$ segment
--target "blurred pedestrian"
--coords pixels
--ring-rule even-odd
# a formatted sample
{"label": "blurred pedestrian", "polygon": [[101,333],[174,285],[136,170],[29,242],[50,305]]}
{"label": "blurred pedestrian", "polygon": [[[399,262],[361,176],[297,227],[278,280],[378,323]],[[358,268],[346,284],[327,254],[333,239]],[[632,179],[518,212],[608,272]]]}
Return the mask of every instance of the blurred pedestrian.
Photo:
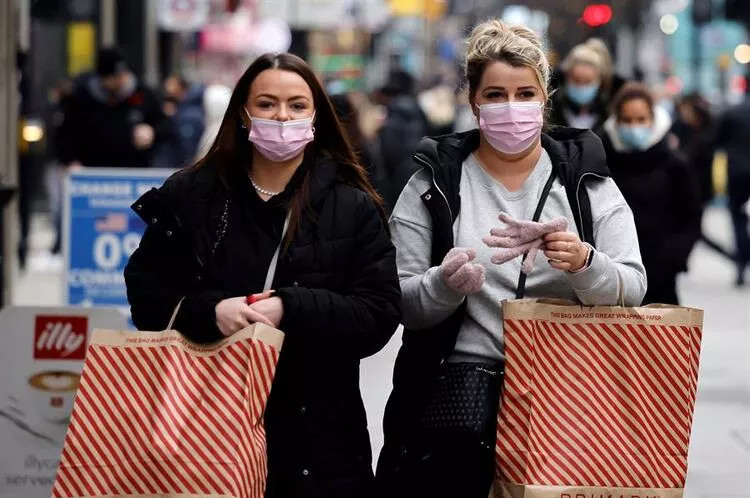
{"label": "blurred pedestrian", "polygon": [[153,161],[154,166],[170,168],[176,168],[184,166],[194,161],[204,129],[204,118],[203,97],[205,86],[200,84],[191,84],[181,76],[173,75],[164,80],[162,109],[169,122],[169,133],[161,143],[157,145]]}
{"label": "blurred pedestrian", "polygon": [[402,70],[391,71],[387,82],[380,92],[384,100],[387,114],[384,122],[378,133],[378,142],[386,185],[382,193],[388,212],[391,212],[403,188],[416,169],[412,160],[415,151],[420,140],[429,133],[427,120],[419,105],[416,93],[416,81],[412,75]]}
{"label": "blurred pedestrian", "polygon": [[676,119],[672,128],[672,133],[676,136],[678,148],[687,159],[694,172],[698,183],[702,205],[708,204],[714,196],[712,173],[716,136],[716,124],[712,115],[709,102],[701,95],[696,92],[681,97],[676,101]]}
{"label": "blurred pedestrian", "polygon": [[268,463],[266,498],[310,497],[367,498],[374,492],[369,433],[359,383],[360,360],[379,351],[386,344],[400,322],[400,298],[393,246],[390,242],[382,203],[358,162],[329,101],[311,68],[297,56],[286,53],[263,55],[250,65],[235,87],[217,137],[208,154],[195,165],[171,176],[162,188],[150,191],[137,203],[148,225],[140,244],[124,270],[133,320],[138,329],[161,330],[181,301],[174,327],[196,343],[216,342],[257,322],[283,329],[285,338],[264,417]]}
{"label": "blurred pedestrian", "polygon": [[648,278],[648,287],[643,303],[679,304],[676,286],[677,275],[687,270],[687,261],[694,244],[700,238],[701,204],[694,172],[680,154],[671,148],[669,134],[673,123],[667,111],[655,105],[654,98],[647,87],[639,83],[632,82],[625,85],[615,97],[612,114],[605,124],[604,144],[611,173],[633,212],[637,230],[642,259]]}
{"label": "blurred pedestrian", "polygon": [[446,84],[442,80],[438,80],[431,86],[418,94],[418,101],[421,109],[427,121],[428,128],[427,135],[432,136],[445,135],[453,132],[456,118],[457,104],[457,96],[454,88]]}
{"label": "blurred pedestrian", "polygon": [[737,269],[736,284],[740,286],[745,284],[745,271],[750,262],[750,237],[748,225],[749,221],[747,211],[743,208],[750,199],[750,88],[743,102],[727,110],[720,118],[717,130],[717,146],[724,149],[727,153],[728,165],[728,190],[729,206],[735,234],[736,248],[736,261]]}
{"label": "blurred pedestrian", "polygon": [[62,216],[64,167],[59,160],[59,149],[60,143],[59,132],[64,120],[64,110],[73,92],[73,81],[67,78],[63,78],[48,91],[48,111],[46,123],[48,154],[48,162],[45,180],[48,196],[50,214],[55,233],[55,238],[51,250],[51,254],[60,254],[62,246]]}
{"label": "blurred pedestrian", "polygon": [[602,55],[600,42],[580,44],[576,46],[564,60],[561,66],[564,77],[564,82],[562,87],[552,95],[552,104],[550,112],[550,124],[592,130],[598,135],[602,135],[602,126],[608,116],[607,109],[610,97],[610,90],[612,83],[612,73]]}
{"label": "blurred pedestrian", "polygon": [[64,119],[58,134],[58,153],[62,164],[104,167],[150,167],[154,144],[168,131],[168,124],[155,94],[141,83],[129,69],[123,57],[115,48],[104,48],[97,55],[96,72],[80,78],[64,109]]}
{"label": "blurred pedestrian", "polygon": [[358,110],[355,106],[350,94],[346,93],[339,93],[331,96],[331,100],[334,106],[335,111],[345,130],[361,165],[366,169],[370,181],[379,193],[386,187],[384,178],[382,172],[382,164],[378,156],[379,152],[373,143],[367,141],[360,126],[360,118]]}
{"label": "blurred pedestrian", "polygon": [[230,101],[232,90],[222,84],[209,84],[205,90],[203,96],[204,127],[204,131],[199,141],[199,145],[196,154],[195,159],[199,159],[206,155],[216,138]]}
{"label": "blurred pedestrian", "polygon": [[[393,386],[384,417],[384,444],[376,474],[381,497],[487,498],[494,473],[497,412],[504,362],[502,301],[520,296],[575,299],[586,305],[615,305],[622,298],[627,306],[639,305],[647,286],[631,212],[608,172],[602,142],[589,130],[555,127],[543,134],[545,104],[548,100],[550,69],[541,38],[531,29],[491,20],[476,26],[470,35],[465,66],[470,98],[480,129],[422,140],[414,160],[419,171],[409,180],[390,219],[403,298],[403,343],[395,366]],[[498,216],[502,213],[529,224],[532,217],[553,225],[544,240],[545,257],[528,277],[521,277],[521,258],[499,261],[490,232],[499,227]]]}

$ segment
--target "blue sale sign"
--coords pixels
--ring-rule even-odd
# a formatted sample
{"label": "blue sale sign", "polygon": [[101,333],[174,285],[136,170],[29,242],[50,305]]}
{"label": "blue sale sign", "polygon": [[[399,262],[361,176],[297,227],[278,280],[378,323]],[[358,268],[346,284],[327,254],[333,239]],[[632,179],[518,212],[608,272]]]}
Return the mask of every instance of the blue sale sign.
{"label": "blue sale sign", "polygon": [[64,210],[63,229],[66,270],[66,305],[128,307],[123,271],[130,256],[137,248],[146,225],[130,208],[137,198],[152,188],[161,186],[173,170],[163,169],[86,168],[71,173],[66,179],[64,193]]}

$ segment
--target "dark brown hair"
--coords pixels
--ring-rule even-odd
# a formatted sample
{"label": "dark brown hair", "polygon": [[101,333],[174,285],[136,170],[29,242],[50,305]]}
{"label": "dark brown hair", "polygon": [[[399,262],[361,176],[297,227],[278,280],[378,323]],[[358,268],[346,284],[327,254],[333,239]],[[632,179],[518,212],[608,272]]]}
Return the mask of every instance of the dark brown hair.
{"label": "dark brown hair", "polygon": [[613,100],[611,112],[619,121],[624,104],[629,101],[639,99],[644,100],[647,104],[650,110],[652,118],[654,115],[654,109],[655,105],[654,98],[648,87],[642,83],[634,82],[628,82],[618,91]]}
{"label": "dark brown hair", "polygon": [[[320,154],[331,158],[339,164],[339,179],[344,183],[360,189],[369,195],[385,220],[386,216],[382,199],[369,182],[365,169],[359,164],[345,131],[336,115],[332,104],[314,73],[304,60],[292,54],[286,53],[275,54],[269,53],[258,57],[241,76],[234,89],[216,138],[206,154],[192,168],[200,168],[214,163],[222,182],[227,189],[231,190],[231,179],[239,173],[244,174],[252,160],[252,145],[247,138],[247,130],[243,129],[242,117],[252,83],[259,74],[268,69],[277,69],[293,72],[303,78],[312,91],[315,114],[316,139],[305,149],[305,154]],[[290,227],[286,240],[287,248],[298,230],[303,213],[309,206],[309,192],[313,165],[307,172],[300,187],[290,202]]]}

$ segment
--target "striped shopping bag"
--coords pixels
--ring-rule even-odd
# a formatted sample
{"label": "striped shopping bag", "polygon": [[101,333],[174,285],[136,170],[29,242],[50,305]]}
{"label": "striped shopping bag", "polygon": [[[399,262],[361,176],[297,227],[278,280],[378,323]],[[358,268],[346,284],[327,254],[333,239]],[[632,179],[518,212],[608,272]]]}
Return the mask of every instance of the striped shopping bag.
{"label": "striped shopping bag", "polygon": [[703,311],[664,305],[635,308],[611,307],[587,307],[535,300],[506,301],[503,307],[506,362],[504,391],[499,415],[496,451],[497,472],[494,493],[496,497],[529,498],[632,497],[682,498],[687,472],[687,457],[697,385]]}
{"label": "striped shopping bag", "polygon": [[263,498],[266,476],[266,452],[263,415],[283,339],[281,331],[256,323],[227,339],[213,345],[198,345],[188,341],[176,331],[150,332],[95,331],[88,350],[52,496],[56,498],[120,496],[139,497],[214,496],[242,498]]}

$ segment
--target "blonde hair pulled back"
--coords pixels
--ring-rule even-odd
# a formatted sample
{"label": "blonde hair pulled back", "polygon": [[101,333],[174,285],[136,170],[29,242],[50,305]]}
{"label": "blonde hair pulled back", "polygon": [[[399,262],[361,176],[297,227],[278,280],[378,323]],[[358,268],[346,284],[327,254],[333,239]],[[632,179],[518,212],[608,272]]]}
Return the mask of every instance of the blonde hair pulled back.
{"label": "blonde hair pulled back", "polygon": [[478,89],[481,79],[488,64],[495,61],[505,62],[515,67],[527,67],[534,70],[546,102],[549,96],[550,66],[541,38],[530,28],[520,25],[509,25],[498,19],[491,19],[477,25],[470,34],[467,40],[467,51],[465,67],[465,73],[469,86],[469,92],[472,99]]}

